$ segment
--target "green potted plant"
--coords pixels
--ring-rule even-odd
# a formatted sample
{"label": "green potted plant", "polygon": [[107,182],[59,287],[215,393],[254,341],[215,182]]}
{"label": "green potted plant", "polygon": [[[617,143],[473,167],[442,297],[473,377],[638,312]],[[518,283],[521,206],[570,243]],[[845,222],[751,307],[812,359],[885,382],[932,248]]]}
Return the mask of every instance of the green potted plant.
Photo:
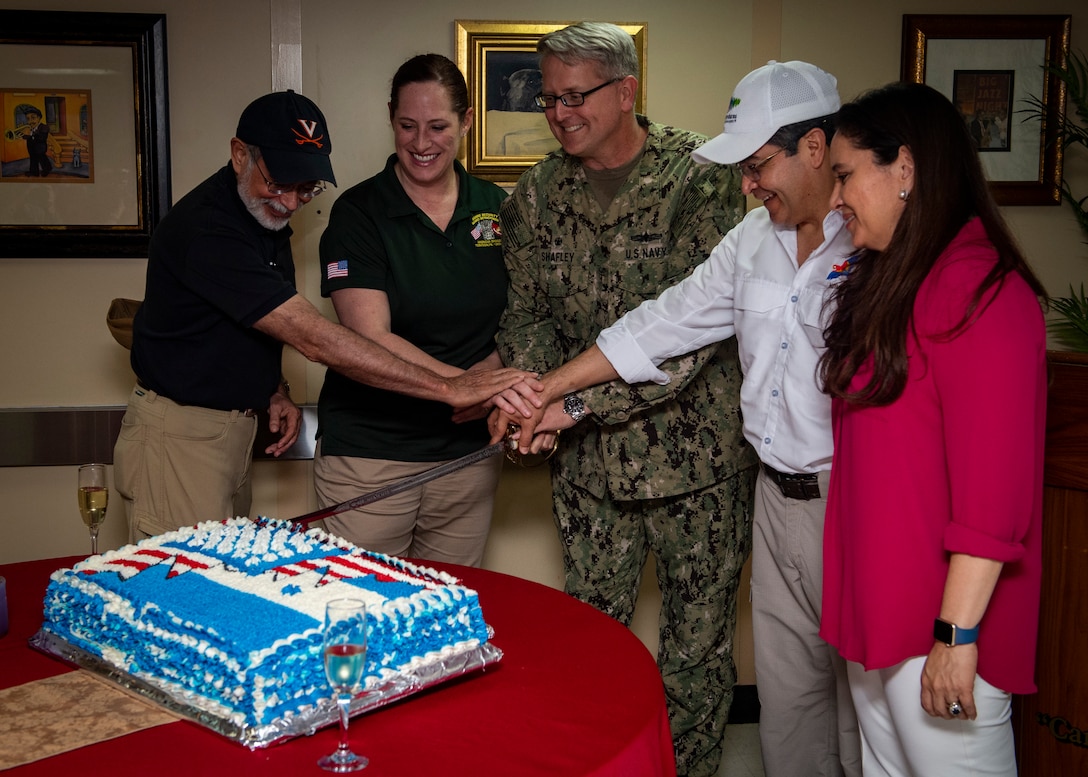
{"label": "green potted plant", "polygon": [[[1088,57],[1071,51],[1067,67],[1061,68],[1048,68],[1049,72],[1063,82],[1066,87],[1068,107],[1059,133],[1064,155],[1079,147],[1082,152],[1088,152]],[[1055,339],[1074,351],[1088,352],[1088,300],[1082,283],[1078,293],[1070,284],[1070,296],[1051,299],[1051,307],[1059,316],[1048,324]],[[1088,239],[1088,195],[1077,199],[1066,178],[1062,183],[1062,198],[1070,206],[1081,229]],[[1031,107],[1018,112],[1027,114],[1028,119],[1043,120],[1046,108],[1039,99],[1031,95],[1025,100]]]}

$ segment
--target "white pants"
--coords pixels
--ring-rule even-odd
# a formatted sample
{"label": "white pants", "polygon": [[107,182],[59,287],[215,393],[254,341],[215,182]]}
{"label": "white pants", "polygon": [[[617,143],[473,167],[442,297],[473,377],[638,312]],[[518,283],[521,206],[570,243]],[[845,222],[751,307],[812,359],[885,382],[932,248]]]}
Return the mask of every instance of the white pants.
{"label": "white pants", "polygon": [[1011,696],[976,676],[974,691],[977,720],[946,719],[929,716],[921,706],[921,675],[926,659],[923,655],[885,669],[866,671],[859,663],[847,662],[849,682],[861,731],[863,774],[867,777],[1013,777],[1017,774],[1011,718]]}

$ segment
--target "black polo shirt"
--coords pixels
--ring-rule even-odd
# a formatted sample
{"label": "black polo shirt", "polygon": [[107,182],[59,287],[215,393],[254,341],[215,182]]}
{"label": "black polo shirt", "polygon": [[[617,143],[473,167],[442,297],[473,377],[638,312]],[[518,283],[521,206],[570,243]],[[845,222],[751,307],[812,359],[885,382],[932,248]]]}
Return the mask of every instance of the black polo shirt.
{"label": "black polo shirt", "polygon": [[267,230],[249,213],[237,192],[236,176],[230,163],[178,201],[155,230],[151,240],[144,300],[134,320],[131,364],[137,376],[144,385],[176,402],[222,410],[267,408],[281,376],[282,343],[252,328],[254,323],[295,295],[295,273],[290,244],[291,227],[276,231]]}

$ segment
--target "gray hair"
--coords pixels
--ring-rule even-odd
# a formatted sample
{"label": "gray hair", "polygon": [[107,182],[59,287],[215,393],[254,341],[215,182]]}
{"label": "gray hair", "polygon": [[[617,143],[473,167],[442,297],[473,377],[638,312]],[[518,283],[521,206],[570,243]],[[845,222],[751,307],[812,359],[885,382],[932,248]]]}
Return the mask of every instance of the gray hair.
{"label": "gray hair", "polygon": [[603,78],[619,79],[628,76],[638,76],[639,64],[632,36],[616,24],[586,21],[577,23],[557,31],[545,34],[538,42],[537,50],[542,59],[546,56],[554,56],[565,65],[571,66],[588,61],[597,62]]}

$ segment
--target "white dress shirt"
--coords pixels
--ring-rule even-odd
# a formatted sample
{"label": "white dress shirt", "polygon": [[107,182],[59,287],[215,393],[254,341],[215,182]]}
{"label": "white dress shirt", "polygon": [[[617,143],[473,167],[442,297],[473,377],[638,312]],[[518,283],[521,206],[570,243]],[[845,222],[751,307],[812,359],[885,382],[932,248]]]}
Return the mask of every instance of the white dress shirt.
{"label": "white dress shirt", "polygon": [[624,381],[666,383],[670,378],[656,366],[666,359],[736,335],[744,377],[740,396],[745,435],[763,462],[777,470],[790,473],[813,473],[830,469],[833,449],[830,415],[831,401],[818,385],[818,361],[824,349],[823,330],[829,317],[824,305],[847,258],[856,253],[840,213],[831,210],[823,221],[824,242],[798,268],[796,229],[775,227],[763,207],[751,211],[715,248],[709,257],[688,278],[638,307],[601,332],[596,343]]}

